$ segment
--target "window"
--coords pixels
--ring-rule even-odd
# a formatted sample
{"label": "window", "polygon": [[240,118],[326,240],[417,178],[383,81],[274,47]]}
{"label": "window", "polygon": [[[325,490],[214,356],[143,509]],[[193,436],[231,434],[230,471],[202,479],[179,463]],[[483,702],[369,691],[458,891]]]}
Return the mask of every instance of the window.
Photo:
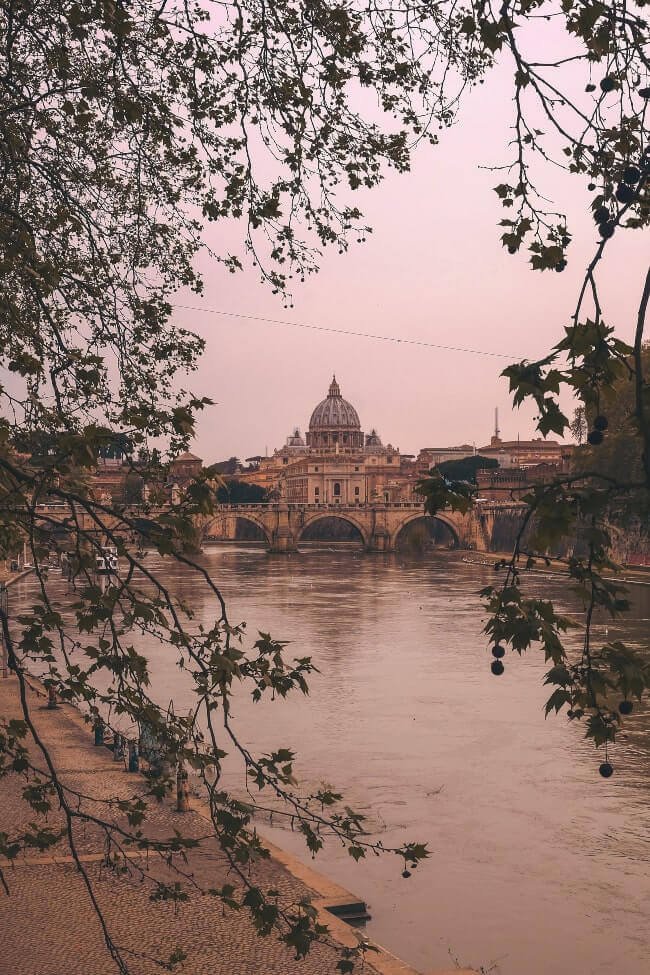
{"label": "window", "polygon": [[319,467],[317,466],[315,466],[314,469],[315,472],[318,472],[319,471]]}
{"label": "window", "polygon": [[288,459],[287,457],[283,457],[283,464],[287,464],[288,463]]}
{"label": "window", "polygon": [[343,443],[346,444],[347,444],[348,440],[348,436],[347,434],[343,434]]}
{"label": "window", "polygon": [[338,441],[338,433],[334,433],[332,436],[333,443],[337,443]]}
{"label": "window", "polygon": [[354,490],[354,492],[355,496],[359,496],[360,492],[360,489],[357,485]]}
{"label": "window", "polygon": [[340,482],[334,482],[333,489],[334,498],[335,497],[340,497],[341,495],[341,487]]}
{"label": "window", "polygon": [[387,458],[387,462],[390,463],[394,462],[393,461],[393,457],[392,456],[388,456]]}
{"label": "window", "polygon": [[359,470],[359,466],[355,466],[354,470],[356,471],[354,472],[358,472]]}
{"label": "window", "polygon": [[319,495],[319,488],[317,485],[314,489],[314,494],[317,498]]}

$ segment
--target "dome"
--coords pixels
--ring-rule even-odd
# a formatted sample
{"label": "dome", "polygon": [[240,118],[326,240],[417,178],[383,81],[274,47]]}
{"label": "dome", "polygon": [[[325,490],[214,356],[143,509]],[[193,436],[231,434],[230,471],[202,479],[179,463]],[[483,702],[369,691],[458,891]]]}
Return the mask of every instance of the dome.
{"label": "dome", "polygon": [[335,375],[330,385],[327,398],[320,402],[313,411],[309,425],[310,431],[330,428],[341,429],[360,430],[360,420],[354,407],[342,397]]}

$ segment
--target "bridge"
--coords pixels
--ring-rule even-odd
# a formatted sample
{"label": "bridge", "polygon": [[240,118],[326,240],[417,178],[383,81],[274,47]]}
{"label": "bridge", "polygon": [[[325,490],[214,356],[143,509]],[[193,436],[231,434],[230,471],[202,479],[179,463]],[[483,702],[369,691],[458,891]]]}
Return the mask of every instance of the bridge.
{"label": "bridge", "polygon": [[[371,552],[395,552],[399,535],[408,525],[426,518],[424,504],[420,502],[372,503],[345,504],[333,503],[291,503],[281,502],[271,503],[222,504],[199,526],[202,540],[234,540],[237,536],[237,523],[241,520],[250,522],[258,527],[266,539],[270,552],[288,552],[295,551],[307,528],[325,518],[336,518],[348,523],[359,531],[364,549]],[[488,552],[492,547],[494,527],[498,514],[512,511],[521,516],[522,504],[494,502],[478,503],[467,515],[449,511],[440,511],[435,518],[449,529],[456,547]]]}
{"label": "bridge", "polygon": [[[428,519],[423,503],[415,501],[388,503],[292,503],[282,501],[272,503],[219,504],[210,515],[197,516],[195,520],[199,544],[209,540],[236,540],[238,520],[255,524],[266,540],[270,553],[294,552],[308,528],[321,520],[334,518],[347,523],[358,531],[364,550],[371,552],[391,552],[396,550],[399,536],[412,523]],[[525,506],[520,502],[478,502],[468,513],[462,514],[445,510],[437,513],[434,519],[446,526],[450,533],[455,547],[479,551],[507,550],[511,547],[514,527],[519,525]],[[65,504],[37,504],[36,513],[41,516],[42,524],[52,526],[59,522],[70,522],[71,513]],[[102,535],[92,517],[81,509],[75,509],[75,523],[90,534]],[[127,510],[137,527],[137,516],[153,519],[168,509],[133,506]],[[106,526],[120,534],[125,533],[118,517],[106,516]]]}

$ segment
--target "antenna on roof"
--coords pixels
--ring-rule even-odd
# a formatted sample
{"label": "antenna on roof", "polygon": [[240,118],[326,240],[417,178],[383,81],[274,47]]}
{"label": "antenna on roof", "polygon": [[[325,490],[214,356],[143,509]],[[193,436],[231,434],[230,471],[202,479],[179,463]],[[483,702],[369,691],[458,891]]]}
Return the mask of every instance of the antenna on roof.
{"label": "antenna on roof", "polygon": [[494,435],[498,440],[500,432],[498,421],[498,407],[496,407],[495,410],[495,431]]}

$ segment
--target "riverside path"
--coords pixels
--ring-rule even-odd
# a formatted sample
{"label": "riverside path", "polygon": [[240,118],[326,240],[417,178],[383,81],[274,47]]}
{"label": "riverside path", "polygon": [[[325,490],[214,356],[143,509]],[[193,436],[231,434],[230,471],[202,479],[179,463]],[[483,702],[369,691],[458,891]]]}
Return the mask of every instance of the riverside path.
{"label": "riverside path", "polygon": [[[150,877],[173,883],[178,877],[156,858],[134,857],[133,870],[119,874],[105,867],[105,839],[99,830],[75,828],[75,844],[115,943],[121,947],[131,975],[152,975],[162,970],[152,958],[167,958],[180,946],[188,957],[173,970],[184,975],[335,975],[338,956],[333,948],[317,944],[302,962],[273,937],[259,938],[245,912],[224,911],[219,901],[209,895],[193,894],[177,911],[171,902],[152,903]],[[0,865],[9,893],[0,892],[0,974],[10,975],[111,975],[119,970],[107,951],[100,924],[65,840],[43,855],[21,856],[10,864],[0,857]],[[37,732],[47,748],[64,784],[95,800],[83,800],[89,812],[103,799],[133,795],[144,782],[137,774],[128,773],[106,748],[93,746],[90,729],[76,710],[66,704],[55,710],[48,709],[42,687],[30,679],[28,697]],[[356,900],[350,893],[268,843],[272,857],[256,865],[256,879],[263,888],[276,888],[286,904],[310,896],[335,943],[355,945],[356,932],[326,909]],[[189,812],[178,813],[170,799],[152,807],[145,824],[146,835],[153,839],[169,838],[178,829],[184,836],[203,837],[211,833],[197,801]],[[209,840],[187,853],[186,873],[203,889],[234,882],[215,840]],[[15,772],[0,779],[0,831],[12,833],[23,829],[37,817],[21,796],[26,781]],[[419,975],[414,970],[381,948],[363,968],[363,975]],[[0,716],[22,718],[17,677],[0,680]],[[63,826],[60,814],[53,809],[47,823],[53,830]],[[34,764],[39,763],[32,745]]]}

